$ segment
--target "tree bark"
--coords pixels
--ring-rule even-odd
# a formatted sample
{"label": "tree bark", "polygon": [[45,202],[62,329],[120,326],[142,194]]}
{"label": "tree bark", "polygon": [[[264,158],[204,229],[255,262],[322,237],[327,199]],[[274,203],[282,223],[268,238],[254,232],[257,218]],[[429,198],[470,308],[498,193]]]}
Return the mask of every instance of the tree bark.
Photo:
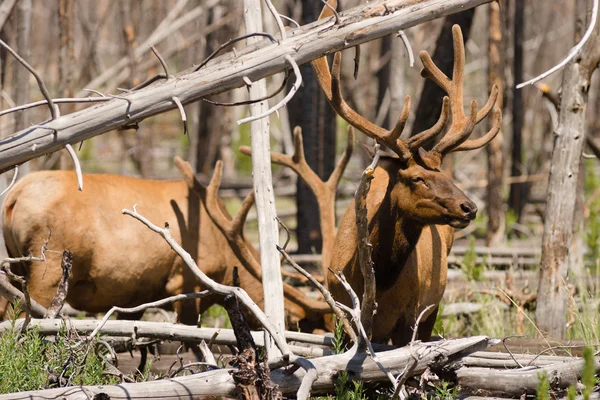
{"label": "tree bark", "polygon": [[[523,122],[525,113],[523,101],[523,90],[513,90],[512,116],[512,139],[511,162],[511,176],[519,176],[523,174],[522,141]],[[513,36],[514,50],[513,66],[514,80],[515,84],[519,83],[524,81],[523,74],[523,61],[524,11],[525,5],[523,0],[514,0]],[[509,208],[515,213],[518,222],[520,220],[522,211],[526,201],[527,189],[527,183],[513,183],[510,188],[509,201]]]}
{"label": "tree bark", "polygon": [[[293,128],[298,125],[302,128],[305,158],[311,168],[321,179],[326,180],[334,169],[336,153],[336,114],[325,97],[316,79],[314,71],[310,64],[306,64],[300,67],[303,80],[303,84],[288,107],[290,111],[290,124]],[[322,251],[322,233],[320,227],[319,210],[315,196],[307,185],[302,179],[298,179],[296,196],[297,204],[297,228],[298,252],[302,254]],[[319,0],[305,0],[302,4],[302,16],[301,25],[316,21],[324,4]]]}
{"label": "tree bark", "polygon": [[[504,218],[502,187],[503,175],[503,135],[501,131],[486,147],[488,162],[487,208],[488,216],[486,242],[489,247],[500,245],[504,240],[505,223]],[[497,108],[503,109],[506,84],[504,73],[504,51],[502,18],[500,10],[500,6],[496,1],[489,5],[488,15],[489,19],[488,23],[489,29],[488,68],[488,93],[495,83],[499,88],[499,94],[496,104]],[[488,128],[491,128],[492,121],[488,120]]]}
{"label": "tree bark", "polygon": [[[450,78],[452,78],[452,74],[454,58],[452,32],[452,26],[457,23],[462,29],[465,44],[468,40],[470,35],[471,27],[474,15],[474,9],[469,9],[462,12],[446,16],[444,19],[443,26],[436,42],[436,47],[432,58],[435,65]],[[442,107],[443,97],[447,94],[435,83],[428,78],[424,84],[419,101],[411,134],[413,136],[433,126],[438,121]],[[431,143],[428,148],[432,147],[435,143]]]}
{"label": "tree bark", "polygon": [[[300,65],[330,52],[354,46],[438,17],[490,2],[490,0],[423,0],[407,8],[405,0],[389,0],[386,4],[387,10],[379,3],[362,4],[341,14],[339,23],[334,27],[335,21],[330,19],[303,26],[290,32],[287,39],[278,44],[263,40],[259,44],[237,52],[237,58],[231,52],[217,58],[197,72],[188,71],[178,75],[176,79],[158,82],[148,87],[75,113],[63,116],[41,126],[33,126],[14,134],[12,139],[0,143],[0,172],[31,159],[63,148],[66,143],[75,143],[163,112],[178,108],[171,98],[176,95],[183,104],[194,102],[205,96],[245,85],[244,76],[255,81],[290,67],[283,55],[289,54]],[[323,34],[323,29],[327,30],[327,35]]]}
{"label": "tree bark", "polygon": [[[559,123],[554,133],[555,139],[550,173],[542,248],[536,316],[537,324],[540,329],[554,337],[561,338],[565,337],[566,314],[568,291],[566,284],[567,275],[570,268],[570,256],[574,239],[573,231],[575,220],[575,212],[582,153],[585,140],[586,113],[589,87],[592,74],[600,60],[600,44],[597,25],[595,32],[585,45],[578,57],[574,58],[564,69],[562,84],[562,99],[560,108]],[[585,14],[576,15],[576,26],[587,26],[588,18],[584,18]],[[586,2],[588,11],[591,2]]]}

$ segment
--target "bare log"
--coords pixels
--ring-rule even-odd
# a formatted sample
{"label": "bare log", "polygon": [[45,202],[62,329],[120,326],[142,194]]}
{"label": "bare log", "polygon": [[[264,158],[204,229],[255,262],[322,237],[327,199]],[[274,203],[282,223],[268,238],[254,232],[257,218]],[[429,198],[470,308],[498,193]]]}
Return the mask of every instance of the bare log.
{"label": "bare log", "polygon": [[[547,373],[551,388],[557,389],[558,388],[564,389],[573,384],[576,384],[581,375],[584,364],[583,360],[576,361],[554,363],[539,368],[531,367],[527,367],[510,370],[506,370],[485,368],[471,368],[463,367],[457,370],[458,383],[463,387],[475,389],[485,389],[486,391],[499,392],[514,395],[520,395],[524,392],[530,393],[534,393],[539,382],[539,373]],[[596,371],[600,370],[600,359],[596,358],[595,363]]]}
{"label": "bare log", "polygon": [[[128,383],[111,386],[87,386],[24,392],[18,394],[19,398],[28,399],[38,399],[59,398],[67,400],[84,400],[102,393],[114,398],[142,399],[151,400],[187,399],[208,397],[231,396],[237,388],[230,374],[231,369],[220,369],[184,377],[140,383]],[[364,353],[347,352],[343,354],[317,358],[311,360],[317,371],[317,378],[313,385],[313,391],[328,390],[334,387],[337,371],[346,370],[354,380],[383,381],[387,379],[376,364]],[[422,372],[431,364],[455,359],[489,346],[493,341],[486,337],[475,337],[427,343],[416,343],[412,349],[419,355],[418,364],[414,371],[414,375]],[[382,364],[394,374],[402,373],[407,362],[412,358],[409,347],[378,353],[377,355]],[[273,384],[278,385],[283,395],[297,391],[306,372],[301,368],[292,374],[281,370],[270,372]],[[0,400],[15,399],[15,394],[0,395]]]}
{"label": "bare log", "polygon": [[491,0],[427,0],[408,5],[405,0],[391,0],[386,2],[386,7],[378,3],[363,4],[340,14],[340,23],[336,24],[332,19],[317,22],[289,31],[288,38],[279,44],[261,43],[244,51],[219,57],[197,72],[185,72],[166,82],[158,82],[147,88],[129,93],[97,106],[58,118],[40,125],[29,127],[0,142],[0,171],[34,158],[63,148],[68,143],[78,142],[159,113],[178,108],[172,101],[173,96],[178,97],[184,106],[205,96],[245,85],[244,76],[255,81],[290,67],[285,55],[289,55],[297,64],[303,64],[324,54],[363,43],[432,19],[486,3]]}

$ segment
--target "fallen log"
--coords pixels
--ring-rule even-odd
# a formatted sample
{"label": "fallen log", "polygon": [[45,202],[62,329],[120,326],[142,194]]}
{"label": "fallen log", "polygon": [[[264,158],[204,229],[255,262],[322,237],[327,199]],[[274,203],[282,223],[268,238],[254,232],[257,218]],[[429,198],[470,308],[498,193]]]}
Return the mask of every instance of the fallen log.
{"label": "fallen log", "polygon": [[[0,395],[0,400],[15,399],[38,399],[59,398],[65,400],[86,400],[90,398],[107,398],[116,399],[120,398],[154,400],[217,398],[225,396],[236,396],[238,390],[230,373],[231,369],[220,369],[183,377],[139,383],[126,383],[118,385],[76,387],[42,390]],[[348,371],[352,380],[387,381],[388,378],[365,352],[357,353],[354,348],[346,353],[310,359],[319,373],[312,387],[313,393],[333,389],[339,371]],[[494,341],[484,336],[465,338],[426,343],[417,343],[412,346],[412,351],[418,355],[418,362],[413,374],[421,373],[430,365],[443,363],[450,360],[454,361],[468,354],[488,347]],[[409,347],[377,353],[378,360],[393,374],[397,375],[403,372],[407,363],[414,358]],[[292,374],[279,369],[271,372],[271,381],[279,387],[283,394],[296,392],[306,372],[302,369],[298,369]]]}
{"label": "fallen log", "polygon": [[[551,389],[565,389],[572,384],[576,384],[581,375],[581,372],[584,364],[583,360],[579,359],[575,361],[553,363],[542,367],[535,367],[531,366],[527,367],[507,370],[476,367],[461,367],[456,372],[459,385],[463,388],[478,389],[512,395],[520,395],[523,393],[534,394],[539,381],[539,373],[547,373]],[[595,358],[595,365],[596,372],[600,371],[600,358]]]}

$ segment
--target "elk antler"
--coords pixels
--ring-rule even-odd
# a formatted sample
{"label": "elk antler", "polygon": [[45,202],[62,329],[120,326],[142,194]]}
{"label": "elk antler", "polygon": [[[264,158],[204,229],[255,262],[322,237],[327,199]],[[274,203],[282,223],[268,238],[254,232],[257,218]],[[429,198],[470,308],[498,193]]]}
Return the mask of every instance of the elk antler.
{"label": "elk antler", "polygon": [[[190,165],[179,157],[175,157],[174,161],[189,187],[198,195],[205,199],[205,206],[210,218],[225,236],[234,252],[246,270],[257,279],[262,281],[262,272],[258,252],[243,236],[243,227],[248,213],[254,201],[254,195],[251,191],[243,202],[241,207],[236,216],[232,219],[218,195],[222,174],[223,161],[217,161],[214,173],[209,184],[205,189],[195,176]],[[284,282],[283,286],[285,299],[299,305],[309,313],[321,315],[332,311],[326,302],[309,298],[304,293]]]}
{"label": "elk antler", "polygon": [[[352,127],[349,125],[347,144],[346,148],[330,177],[325,182],[311,169],[306,160],[304,152],[302,132],[301,128],[297,126],[293,131],[295,151],[293,156],[286,155],[281,153],[271,152],[271,162],[291,168],[295,172],[305,181],[315,196],[318,204],[320,216],[320,225],[323,238],[322,262],[323,276],[326,276],[330,262],[336,233],[335,220],[335,201],[337,188],[352,154],[354,147],[354,133]],[[240,150],[243,154],[250,155],[252,150],[247,146],[241,146]]]}
{"label": "elk antler", "polygon": [[426,51],[420,51],[420,57],[425,68],[420,72],[423,77],[431,79],[447,93],[450,99],[450,106],[452,118],[452,122],[448,131],[440,141],[428,154],[433,162],[439,166],[444,155],[456,151],[463,151],[475,149],[483,146],[493,139],[499,131],[501,126],[501,109],[494,110],[492,129],[478,139],[467,140],[473,131],[476,124],[485,118],[491,111],[497,99],[499,91],[498,86],[494,85],[487,102],[481,110],[477,111],[477,101],[471,100],[469,116],[464,113],[463,100],[463,91],[465,52],[462,33],[459,25],[454,25],[452,29],[453,38],[454,56],[453,76],[451,80],[435,65]]}

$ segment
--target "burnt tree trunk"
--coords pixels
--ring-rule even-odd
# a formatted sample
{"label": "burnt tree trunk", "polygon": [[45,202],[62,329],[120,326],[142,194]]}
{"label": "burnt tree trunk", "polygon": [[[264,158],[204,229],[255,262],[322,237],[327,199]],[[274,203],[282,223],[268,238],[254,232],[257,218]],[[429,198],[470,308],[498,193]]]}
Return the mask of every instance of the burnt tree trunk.
{"label": "burnt tree trunk", "polygon": [[[504,239],[504,218],[502,188],[503,168],[503,137],[501,131],[497,137],[486,146],[486,150],[488,158],[488,169],[487,204],[488,218],[486,240],[488,246],[499,245]],[[499,3],[494,2],[489,5],[489,20],[488,77],[488,92],[495,83],[501,90],[496,104],[499,109],[503,109],[504,101],[504,91],[506,87],[506,82],[504,74],[504,53],[502,20]],[[489,129],[492,122],[488,120]]]}
{"label": "burnt tree trunk", "polygon": [[[436,47],[432,58],[435,65],[450,78],[452,75],[454,56],[453,50],[452,27],[454,24],[458,24],[462,30],[465,42],[468,41],[474,14],[474,9],[470,9],[462,12],[450,15],[444,18],[443,26],[436,42]],[[443,98],[446,94],[438,85],[428,78],[424,84],[421,94],[415,117],[415,121],[412,128],[411,135],[412,136],[431,127],[438,121],[442,107]],[[434,145],[432,143],[428,148]]]}
{"label": "burnt tree trunk", "polygon": [[[196,173],[209,175],[216,161],[221,158],[220,153],[221,141],[231,139],[232,107],[221,107],[200,101],[199,109],[198,137],[193,150],[195,153],[192,164]],[[210,54],[221,45],[236,36],[236,30],[232,24],[226,24],[220,29],[208,35],[206,42],[206,55]],[[228,7],[233,7],[237,4],[229,0],[224,1],[222,5],[213,7],[210,11],[207,21],[209,25],[217,21],[225,15]],[[211,97],[210,100],[227,103],[232,101],[231,90]],[[224,168],[224,175],[231,177],[232,168]]]}
{"label": "burnt tree trunk", "polygon": [[[523,170],[522,147],[522,135],[525,110],[523,108],[523,90],[515,90],[513,93],[512,116],[512,139],[511,162],[511,176],[513,177],[522,175]],[[523,0],[514,0],[513,32],[514,52],[513,67],[515,84],[523,82],[523,47],[524,25],[524,10],[525,6]],[[527,184],[523,183],[513,183],[510,188],[509,201],[509,207],[515,213],[518,222],[520,220],[522,211],[526,201],[527,189]]]}
{"label": "burnt tree trunk", "polygon": [[[314,71],[308,62],[300,67],[303,80],[303,84],[288,106],[291,127],[298,125],[302,128],[304,143],[304,148],[306,159],[310,167],[323,179],[327,179],[335,167],[336,129],[336,114],[329,104],[317,82]],[[298,253],[322,252],[322,236],[320,231],[318,205],[314,196],[309,187],[299,178],[297,184],[297,229]],[[301,24],[309,23],[317,19],[323,4],[320,0],[307,0],[302,3],[303,7]]]}
{"label": "burnt tree trunk", "polygon": [[[552,158],[547,199],[546,217],[544,227],[536,317],[538,328],[554,337],[561,338],[565,337],[566,314],[568,295],[566,281],[570,266],[572,247],[574,240],[573,229],[576,222],[575,213],[580,187],[580,166],[585,139],[586,113],[589,87],[592,74],[600,60],[600,49],[599,30],[597,25],[595,32],[578,55],[564,69],[562,84],[562,97],[558,126],[555,131],[555,140]],[[589,24],[589,13],[577,12],[584,7],[588,12],[591,8],[591,1],[577,0],[575,25],[579,30],[576,34],[576,41],[581,37],[581,29]]]}

